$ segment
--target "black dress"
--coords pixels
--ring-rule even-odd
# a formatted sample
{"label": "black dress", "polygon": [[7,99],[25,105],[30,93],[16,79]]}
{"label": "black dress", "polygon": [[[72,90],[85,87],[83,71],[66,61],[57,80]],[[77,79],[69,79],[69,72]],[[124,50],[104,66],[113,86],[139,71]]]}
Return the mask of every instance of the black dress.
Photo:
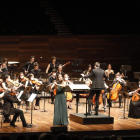
{"label": "black dress", "polygon": [[55,67],[53,63],[50,63],[50,67],[48,71],[48,73],[51,73],[53,69],[57,69],[58,68],[58,64],[56,63],[55,62]]}
{"label": "black dress", "polygon": [[135,118],[140,118],[140,100],[136,101],[130,101],[130,104],[128,117]]}
{"label": "black dress", "polygon": [[65,93],[65,88],[60,88],[62,87],[58,86],[58,90],[55,97],[54,113],[53,125],[68,125],[68,119],[67,110],[66,99],[65,95],[64,91]]}

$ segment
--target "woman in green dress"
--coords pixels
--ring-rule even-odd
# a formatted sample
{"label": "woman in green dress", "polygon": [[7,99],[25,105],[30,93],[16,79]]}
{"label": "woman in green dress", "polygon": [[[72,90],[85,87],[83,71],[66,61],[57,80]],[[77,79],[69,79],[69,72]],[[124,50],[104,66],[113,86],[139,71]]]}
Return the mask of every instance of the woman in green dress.
{"label": "woman in green dress", "polygon": [[51,87],[51,88],[55,87],[56,92],[55,101],[54,110],[54,114],[53,125],[68,125],[68,120],[67,107],[65,93],[65,89],[66,83],[67,82],[63,81],[63,78],[61,74],[58,74],[56,78],[57,84],[55,81],[53,84]]}

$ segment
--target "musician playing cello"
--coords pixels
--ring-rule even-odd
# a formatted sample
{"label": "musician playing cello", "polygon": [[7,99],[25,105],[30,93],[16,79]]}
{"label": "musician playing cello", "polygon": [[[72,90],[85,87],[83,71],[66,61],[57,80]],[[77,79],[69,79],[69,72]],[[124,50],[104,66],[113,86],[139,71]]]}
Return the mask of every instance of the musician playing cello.
{"label": "musician playing cello", "polygon": [[34,64],[34,69],[31,70],[31,73],[33,73],[35,78],[37,78],[37,76],[40,72],[41,74],[41,69],[39,69],[39,65],[36,61]]}
{"label": "musician playing cello", "polygon": [[93,77],[92,79],[92,83],[90,92],[88,100],[88,115],[91,115],[91,100],[96,93],[95,103],[96,101],[95,114],[96,115],[98,115],[99,99],[99,95],[100,97],[101,90],[105,89],[104,82],[103,83],[103,78],[107,79],[106,74],[105,76],[105,71],[100,68],[100,63],[98,62],[96,62],[94,66],[95,69],[92,70],[91,73],[86,76],[85,77],[82,73],[81,75],[85,78]]}
{"label": "musician playing cello", "polygon": [[31,72],[32,69],[34,69],[35,57],[36,56],[31,56],[30,59],[30,61],[25,63],[26,64],[22,66],[24,67],[22,67],[24,71],[25,75],[26,75]]}
{"label": "musician playing cello", "polygon": [[[123,73],[121,76],[120,72],[117,72],[116,75],[116,77],[111,85],[108,86],[112,87],[115,83],[119,82],[118,83],[125,86],[126,84],[125,80],[121,77],[123,77]],[[119,108],[121,108],[121,102],[122,98],[121,94],[119,94]],[[112,106],[112,105],[113,104],[109,105]]]}

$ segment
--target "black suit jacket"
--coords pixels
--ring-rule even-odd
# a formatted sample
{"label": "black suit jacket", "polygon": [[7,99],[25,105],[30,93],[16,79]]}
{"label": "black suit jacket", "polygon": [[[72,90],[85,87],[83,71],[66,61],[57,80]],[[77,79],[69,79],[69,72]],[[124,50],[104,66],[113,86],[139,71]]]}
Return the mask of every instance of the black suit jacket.
{"label": "black suit jacket", "polygon": [[89,73],[86,77],[85,75],[84,78],[88,78],[92,77],[92,81],[91,90],[100,90],[105,89],[104,83],[103,80],[104,77],[107,81],[107,78],[105,74],[105,71],[104,70],[100,68],[95,68],[97,69],[93,69],[90,74]]}
{"label": "black suit jacket", "polygon": [[13,103],[19,103],[18,99],[16,97],[14,98],[15,97],[11,95],[9,90],[6,90],[3,97],[4,101],[3,108],[3,112],[4,114],[13,115],[14,114],[14,110]]}

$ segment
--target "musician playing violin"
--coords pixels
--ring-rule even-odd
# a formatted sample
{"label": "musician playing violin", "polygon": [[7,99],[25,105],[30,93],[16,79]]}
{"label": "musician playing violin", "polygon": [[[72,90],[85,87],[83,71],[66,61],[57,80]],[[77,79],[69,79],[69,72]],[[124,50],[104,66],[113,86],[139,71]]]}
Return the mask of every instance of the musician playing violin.
{"label": "musician playing violin", "polygon": [[36,61],[34,64],[34,69],[31,70],[31,73],[33,73],[35,78],[37,78],[37,76],[40,72],[41,74],[41,69],[39,69],[39,65]]}
{"label": "musician playing violin", "polygon": [[[68,74],[64,74],[64,80],[66,83],[66,85],[69,85],[74,84],[68,80],[69,78]],[[72,109],[71,104],[73,100],[73,96],[71,101],[69,101],[68,108],[68,109]]]}
{"label": "musician playing violin", "polygon": [[0,73],[3,74],[7,74],[8,73],[8,69],[5,62],[2,62],[1,66],[0,67]]}
{"label": "musician playing violin", "polygon": [[30,61],[25,63],[26,64],[22,66],[24,67],[22,67],[24,71],[25,75],[26,75],[31,72],[32,69],[34,69],[35,57],[36,56],[31,56],[30,59]]}
{"label": "musician playing violin", "polygon": [[[126,84],[125,80],[121,77],[124,77],[122,75],[124,74],[121,75],[119,71],[118,73],[117,71],[116,76],[112,84],[108,86],[112,87],[116,82],[117,84],[117,82],[123,86],[127,85]],[[121,94],[119,94],[119,108],[121,108],[121,102],[122,98]],[[110,105],[111,107],[112,105],[112,101]],[[109,100],[108,101],[109,103]]]}
{"label": "musician playing violin", "polygon": [[[33,94],[31,93],[40,94],[38,91],[39,87],[36,83],[40,82],[35,78],[34,79],[34,74],[30,73],[29,75],[29,79],[30,80],[26,81],[25,86],[25,88],[29,86],[33,87],[32,88],[29,93],[29,95]],[[37,110],[37,106],[39,106],[39,103],[40,99],[37,95],[36,100],[36,101],[34,109]],[[27,106],[29,106],[29,104],[27,101]],[[35,81],[36,81],[36,82],[35,83]]]}
{"label": "musician playing violin", "polygon": [[47,72],[49,76],[50,76],[53,69],[57,69],[58,67],[58,65],[56,61],[56,57],[54,56],[50,59],[52,59],[52,62],[49,64],[48,65],[46,70],[46,74]]}
{"label": "musician playing violin", "polygon": [[[16,98],[15,99],[15,95],[14,97],[9,93],[13,92],[14,88],[14,84],[12,83],[8,83],[7,85],[7,89],[4,93],[4,98],[3,96],[4,102],[3,107],[3,111],[5,119],[5,123],[6,122],[10,123],[10,126],[15,127],[17,127],[15,124],[17,118],[19,115],[22,122],[23,127],[31,127],[31,126],[27,124],[22,110],[21,110],[14,108],[13,103],[17,103],[21,102]],[[14,115],[12,121],[10,121],[9,117],[10,115]]]}
{"label": "musician playing violin", "polygon": [[[48,85],[54,82],[55,80],[56,82],[56,69],[53,69],[52,72],[51,76],[49,76],[48,81]],[[51,94],[51,104],[54,104],[54,95],[53,90],[55,89],[50,89],[50,91],[49,91]]]}

